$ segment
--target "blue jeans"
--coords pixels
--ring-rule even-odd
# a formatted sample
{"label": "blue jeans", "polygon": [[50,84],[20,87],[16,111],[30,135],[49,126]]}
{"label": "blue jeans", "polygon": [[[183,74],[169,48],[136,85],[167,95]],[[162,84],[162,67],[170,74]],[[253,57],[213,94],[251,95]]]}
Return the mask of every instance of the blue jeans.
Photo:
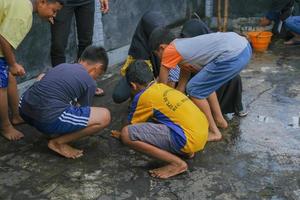
{"label": "blue jeans", "polygon": [[285,20],[285,25],[288,30],[295,33],[300,35],[300,16],[291,16]]}
{"label": "blue jeans", "polygon": [[230,60],[219,62],[213,62],[209,63],[188,82],[186,89],[189,96],[194,97],[200,99],[204,99],[217,90],[223,85],[237,75],[238,75],[241,70],[246,67],[250,60],[252,55],[252,50],[250,45],[248,44],[246,48],[237,57],[229,59]]}

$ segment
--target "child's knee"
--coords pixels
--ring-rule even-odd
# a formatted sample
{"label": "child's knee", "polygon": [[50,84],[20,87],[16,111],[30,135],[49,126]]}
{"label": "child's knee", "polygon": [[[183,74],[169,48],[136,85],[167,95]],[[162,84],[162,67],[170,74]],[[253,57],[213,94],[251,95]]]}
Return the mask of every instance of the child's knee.
{"label": "child's knee", "polygon": [[100,128],[103,128],[109,125],[111,121],[111,116],[110,111],[106,108],[92,107],[90,117],[88,126],[89,125],[98,125],[102,127]]}
{"label": "child's knee", "polygon": [[109,110],[105,108],[103,108],[102,112],[103,116],[102,121],[101,123],[105,126],[108,126],[110,124],[111,120],[111,115]]}

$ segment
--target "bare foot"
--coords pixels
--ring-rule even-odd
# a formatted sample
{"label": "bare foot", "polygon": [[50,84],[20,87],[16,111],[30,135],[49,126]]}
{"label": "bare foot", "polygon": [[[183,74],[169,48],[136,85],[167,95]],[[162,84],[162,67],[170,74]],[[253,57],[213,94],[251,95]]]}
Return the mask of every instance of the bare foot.
{"label": "bare foot", "polygon": [[186,163],[183,160],[181,164],[170,164],[163,167],[151,170],[149,170],[150,175],[153,177],[162,179],[166,179],[179,174],[183,173],[183,172],[187,171],[188,167]]}
{"label": "bare foot", "polygon": [[81,150],[74,148],[67,144],[60,144],[52,140],[51,139],[48,143],[48,147],[52,150],[63,156],[67,158],[70,158],[75,159],[80,157],[83,156],[83,150]]}
{"label": "bare foot", "polygon": [[186,159],[193,159],[195,157],[195,153],[191,153],[189,154],[185,154],[183,157]]}
{"label": "bare foot", "polygon": [[23,133],[22,133],[17,130],[12,126],[8,126],[10,127],[4,128],[0,130],[3,136],[7,139],[11,141],[15,141],[20,139],[24,137]]}
{"label": "bare foot", "polygon": [[20,115],[17,115],[12,117],[11,122],[13,125],[18,125],[26,123],[25,122],[21,117]]}
{"label": "bare foot", "polygon": [[193,159],[195,157],[195,153],[190,153],[192,154],[188,154],[188,159]]}
{"label": "bare foot", "polygon": [[112,130],[111,132],[111,136],[117,139],[120,139],[121,132],[116,130]]}
{"label": "bare foot", "polygon": [[95,95],[96,96],[104,96],[105,94],[104,90],[101,88],[96,88]]}
{"label": "bare foot", "polygon": [[222,139],[222,135],[220,131],[219,130],[214,132],[210,131],[209,130],[208,139],[207,141],[209,142],[220,141]]}
{"label": "bare foot", "polygon": [[222,117],[223,118],[217,119],[215,119],[215,120],[217,127],[224,129],[226,129],[228,126],[228,124],[226,120]]}
{"label": "bare foot", "polygon": [[291,39],[283,43],[286,45],[300,45],[300,38],[297,38],[295,37]]}

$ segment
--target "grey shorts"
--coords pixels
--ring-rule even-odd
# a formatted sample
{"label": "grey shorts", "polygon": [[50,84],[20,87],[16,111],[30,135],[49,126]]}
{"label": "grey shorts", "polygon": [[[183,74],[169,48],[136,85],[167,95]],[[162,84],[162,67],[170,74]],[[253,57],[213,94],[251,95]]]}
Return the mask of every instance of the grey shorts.
{"label": "grey shorts", "polygon": [[178,149],[177,150],[175,146],[173,143],[170,130],[166,125],[147,122],[148,123],[142,123],[131,125],[128,126],[129,137],[131,141],[139,141],[147,143],[152,145],[169,152],[179,155],[183,156],[187,154],[183,152]]}

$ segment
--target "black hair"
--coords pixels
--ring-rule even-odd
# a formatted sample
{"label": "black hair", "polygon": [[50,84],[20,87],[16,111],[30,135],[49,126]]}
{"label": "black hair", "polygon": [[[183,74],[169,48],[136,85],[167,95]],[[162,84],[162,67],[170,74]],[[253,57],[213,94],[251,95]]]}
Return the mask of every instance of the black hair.
{"label": "black hair", "polygon": [[137,83],[141,85],[146,85],[150,83],[150,82],[154,80],[153,72],[151,70],[148,64],[143,60],[137,60],[135,61],[129,65],[126,74],[126,78],[128,83],[130,84],[131,82],[133,83]]}
{"label": "black hair", "polygon": [[47,0],[48,3],[56,3],[57,2],[61,4],[61,5],[65,5],[66,4],[66,0]]}
{"label": "black hair", "polygon": [[180,37],[185,38],[195,37],[201,35],[212,33],[212,32],[206,24],[200,19],[191,19],[184,23],[184,24],[181,31]]}
{"label": "black hair", "polygon": [[154,29],[150,36],[149,40],[149,44],[151,51],[153,51],[158,50],[160,45],[163,44],[169,44],[175,39],[175,35],[168,29],[164,27],[159,27],[155,29]]}
{"label": "black hair", "polygon": [[90,45],[83,51],[82,55],[81,55],[79,60],[84,61],[95,63],[100,63],[102,64],[102,68],[105,72],[107,70],[108,62],[108,57],[106,52],[104,48],[103,47]]}

